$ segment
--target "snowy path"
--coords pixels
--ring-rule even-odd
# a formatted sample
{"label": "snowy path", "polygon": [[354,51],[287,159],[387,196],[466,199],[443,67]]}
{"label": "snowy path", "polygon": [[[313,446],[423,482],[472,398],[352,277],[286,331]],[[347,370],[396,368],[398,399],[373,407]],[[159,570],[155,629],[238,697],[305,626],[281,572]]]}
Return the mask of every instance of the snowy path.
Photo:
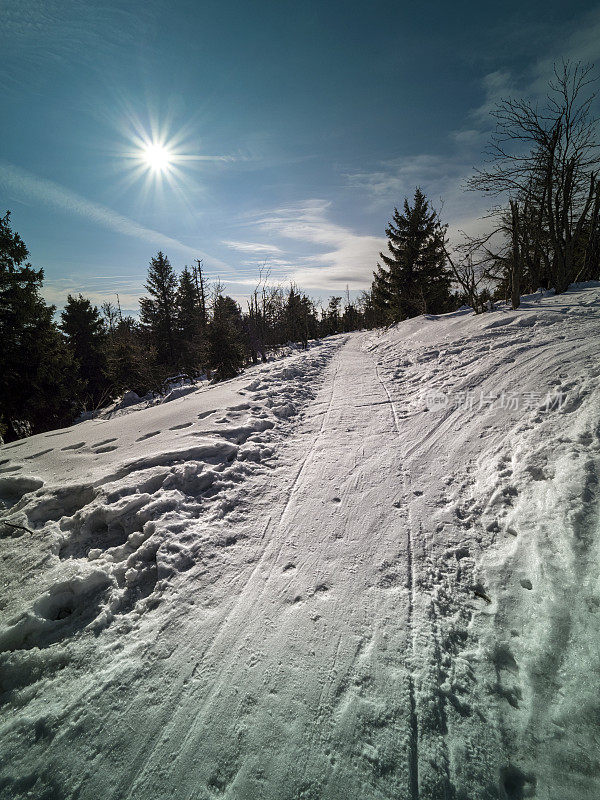
{"label": "snowy path", "polygon": [[[239,800],[522,800],[590,800],[599,796],[597,738],[597,676],[600,672],[599,585],[600,368],[596,356],[600,335],[600,286],[494,315],[411,320],[388,332],[344,336],[171,404],[40,436],[0,450],[0,492],[12,519],[31,527],[33,535],[3,535],[1,653],[2,699],[0,797],[12,798]],[[487,399],[477,409],[430,403],[431,391],[449,398],[475,392]],[[489,398],[512,389],[528,396],[527,408],[494,405]],[[538,393],[564,393],[562,407],[544,411]]]}
{"label": "snowy path", "polygon": [[[303,426],[295,432],[289,490],[274,502],[269,498],[261,546],[235,601],[198,666],[193,689],[162,734],[167,742],[179,741],[174,762],[157,770],[153,757],[138,777],[129,796],[143,795],[159,780],[165,792],[184,775],[189,762],[197,763],[206,782],[241,797],[416,797],[418,751],[410,662],[412,639],[411,565],[406,550],[409,542],[397,437],[392,410],[382,385],[377,381],[374,360],[360,351],[353,340],[335,357],[324,385]],[[183,796],[193,792],[198,772],[184,779]],[[159,741],[155,750],[164,752],[164,741]]]}

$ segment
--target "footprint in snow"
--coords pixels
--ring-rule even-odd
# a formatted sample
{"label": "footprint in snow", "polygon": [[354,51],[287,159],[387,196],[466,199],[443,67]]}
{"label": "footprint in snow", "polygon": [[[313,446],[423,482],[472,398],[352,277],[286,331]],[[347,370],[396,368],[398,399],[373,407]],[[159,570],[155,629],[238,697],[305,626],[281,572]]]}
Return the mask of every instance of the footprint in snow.
{"label": "footprint in snow", "polygon": [[24,457],[28,460],[37,458],[48,453],[52,452],[54,448],[48,448],[48,449],[40,451],[31,455]]}
{"label": "footprint in snow", "polygon": [[85,446],[86,442],[81,442],[66,446],[60,449],[63,451],[75,450],[79,449],[84,446]]}
{"label": "footprint in snow", "polygon": [[157,431],[150,432],[141,436],[135,441],[139,442],[148,439],[160,434],[162,432],[159,430],[155,430]]}
{"label": "footprint in snow", "polygon": [[169,430],[172,431],[183,429],[189,427],[194,423],[190,422],[184,422],[186,423],[179,424],[171,427]]}

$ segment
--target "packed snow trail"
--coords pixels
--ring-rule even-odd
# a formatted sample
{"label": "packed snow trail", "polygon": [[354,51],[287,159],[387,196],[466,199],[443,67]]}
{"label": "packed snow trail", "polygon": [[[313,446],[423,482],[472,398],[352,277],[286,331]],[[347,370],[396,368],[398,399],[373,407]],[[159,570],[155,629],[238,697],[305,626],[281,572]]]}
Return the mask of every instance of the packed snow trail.
{"label": "packed snow trail", "polygon": [[[524,300],[523,309],[476,316],[460,313],[408,321],[389,331],[342,336],[232,381],[153,408],[40,436],[0,449],[0,491],[7,519],[34,532],[2,531],[3,618],[0,633],[2,696],[0,795],[4,798],[247,800],[494,800],[592,800],[600,796],[596,678],[600,673],[599,588],[600,364],[600,286],[589,286],[560,297]],[[526,405],[493,401],[511,393],[527,399]],[[559,405],[544,406],[545,393],[562,397]],[[476,392],[475,407],[462,403]]]}
{"label": "packed snow trail", "polygon": [[[292,461],[299,463],[289,489],[276,503],[267,497],[268,518],[257,563],[247,567],[249,576],[197,669],[194,685],[173,715],[126,797],[146,796],[158,788],[166,796],[175,783],[184,797],[193,796],[199,780],[240,797],[416,797],[418,746],[412,714],[410,561],[406,559],[407,533],[398,445],[391,408],[377,379],[374,361],[352,340],[336,355],[323,388],[297,437],[302,439]],[[157,764],[157,756],[177,740],[176,754],[170,764]],[[186,766],[198,764],[193,774]]]}

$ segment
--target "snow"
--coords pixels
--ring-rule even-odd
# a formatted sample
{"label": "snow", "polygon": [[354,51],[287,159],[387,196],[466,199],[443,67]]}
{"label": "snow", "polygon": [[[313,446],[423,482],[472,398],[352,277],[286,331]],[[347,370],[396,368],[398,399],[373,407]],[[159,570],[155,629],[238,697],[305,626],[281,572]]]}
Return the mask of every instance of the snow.
{"label": "snow", "polygon": [[600,453],[600,284],[584,284],[559,297],[540,293],[524,298],[520,309],[414,318],[385,331],[340,335],[222,384],[205,386],[161,402],[0,447],[0,500],[12,527],[0,526],[1,798],[274,798],[416,798],[577,800],[600,797],[597,688],[600,669],[599,485]]}

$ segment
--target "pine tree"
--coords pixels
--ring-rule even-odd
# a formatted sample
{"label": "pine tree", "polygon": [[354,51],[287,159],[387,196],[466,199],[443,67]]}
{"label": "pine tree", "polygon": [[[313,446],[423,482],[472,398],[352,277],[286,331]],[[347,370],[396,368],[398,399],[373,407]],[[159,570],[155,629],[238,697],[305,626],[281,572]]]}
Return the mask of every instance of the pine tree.
{"label": "pine tree", "polygon": [[35,270],[26,260],[29,254],[27,248],[18,233],[12,231],[10,224],[10,212],[0,219],[0,426],[9,439],[49,429],[71,421],[75,413],[75,399],[79,391],[76,369],[71,355],[53,319],[55,307],[46,305],[39,293],[43,280],[43,270]]}
{"label": "pine tree", "polygon": [[445,244],[445,227],[440,222],[437,214],[430,206],[423,192],[418,187],[415,191],[413,207],[405,198],[403,215],[395,208],[392,220],[386,228],[389,255],[379,254],[384,264],[378,263],[372,287],[372,297],[374,305],[387,320],[393,322],[424,313],[437,313],[447,310],[450,297],[450,274],[446,267]]}
{"label": "pine tree", "polygon": [[330,297],[328,306],[323,315],[322,326],[324,335],[331,335],[339,332],[341,327],[341,296],[333,296]]}
{"label": "pine tree", "polygon": [[310,320],[311,308],[310,300],[303,294],[299,292],[298,288],[292,283],[287,295],[285,309],[285,336],[288,341],[296,342],[300,341],[303,347],[307,348],[308,344]]}
{"label": "pine tree", "polygon": [[372,291],[363,291],[358,300],[359,313],[361,314],[362,322],[366,328],[371,329],[385,324],[385,320],[381,318],[381,315],[376,308],[374,303]]}
{"label": "pine tree", "polygon": [[141,397],[151,390],[160,390],[164,375],[156,368],[156,354],[152,347],[147,341],[147,334],[135,321],[132,317],[121,317],[109,335],[107,351],[107,372],[111,395],[114,397],[127,390],[132,390]]}
{"label": "pine tree", "polygon": [[344,332],[349,332],[354,331],[360,328],[362,323],[362,315],[354,303],[350,302],[345,306],[341,321]]}
{"label": "pine tree", "polygon": [[84,406],[96,406],[103,398],[107,389],[106,372],[106,345],[107,335],[104,324],[97,307],[91,305],[90,300],[80,295],[76,298],[68,294],[67,303],[61,315],[61,328],[67,340],[74,357],[82,384],[82,399]]}
{"label": "pine tree", "polygon": [[177,325],[178,347],[181,368],[192,377],[202,372],[207,358],[207,354],[205,330],[205,302],[200,292],[200,284],[195,280],[195,276],[186,266],[179,276],[179,284],[177,292],[177,314],[176,321]]}
{"label": "pine tree", "polygon": [[177,297],[177,280],[176,275],[167,257],[160,250],[156,257],[152,258],[148,271],[148,277],[145,287],[151,296],[140,298],[140,317],[142,324],[148,331],[152,344],[156,351],[159,363],[165,367],[169,368],[174,366],[176,361],[176,319]]}
{"label": "pine tree", "polygon": [[196,264],[193,268],[193,274],[194,282],[199,303],[202,326],[206,328],[208,321],[207,304],[206,300],[207,290],[207,281],[203,273],[202,267],[203,263],[203,259],[196,259]]}
{"label": "pine tree", "polygon": [[209,328],[208,336],[209,340],[209,357],[212,366],[218,370],[219,380],[235,377],[243,366],[245,359],[245,343],[242,331],[242,319],[240,310],[236,302],[231,297],[218,295],[214,302],[212,319]]}

